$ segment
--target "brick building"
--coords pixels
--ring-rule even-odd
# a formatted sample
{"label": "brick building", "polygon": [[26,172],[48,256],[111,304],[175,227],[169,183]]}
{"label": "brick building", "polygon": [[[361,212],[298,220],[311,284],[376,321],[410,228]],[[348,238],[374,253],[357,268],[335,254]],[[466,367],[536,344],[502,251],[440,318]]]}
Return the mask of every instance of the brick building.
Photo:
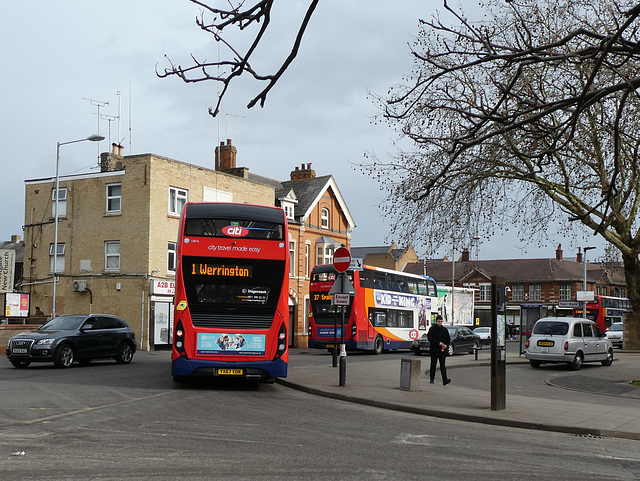
{"label": "brick building", "polygon": [[[424,272],[435,279],[438,284],[450,286],[455,275],[455,286],[476,289],[474,316],[477,325],[489,326],[491,311],[490,298],[491,276],[504,277],[509,288],[507,292],[507,323],[520,325],[521,314],[526,316],[528,311],[533,312],[536,319],[545,315],[572,315],[572,310],[576,303],[576,291],[583,291],[584,268],[583,257],[580,250],[574,259],[564,259],[562,249],[559,244],[554,258],[540,259],[470,260],[469,250],[464,250],[460,258],[455,261],[455,269],[452,261],[427,261],[408,265],[405,271],[420,274]],[[587,290],[599,295],[626,297],[625,280],[620,268],[603,266],[595,263],[587,263]]]}
{"label": "brick building", "polygon": [[[100,172],[60,177],[58,240],[56,264],[58,278],[55,314],[93,312],[113,313],[126,319],[135,331],[142,350],[169,345],[172,325],[177,232],[182,205],[188,201],[220,201],[282,206],[290,217],[291,253],[296,261],[291,277],[290,301],[292,320],[290,340],[298,345],[306,346],[306,304],[308,300],[308,273],[316,260],[311,253],[322,249],[330,259],[334,245],[348,242],[354,225],[333,178],[329,176],[316,178],[309,165],[301,179],[292,172],[291,180],[284,183],[249,173],[249,169],[236,166],[236,150],[230,140],[216,148],[215,171],[152,154],[122,156],[122,147],[114,146],[112,152],[101,154]],[[25,237],[31,245],[28,252],[31,261],[24,270],[23,291],[31,294],[31,306],[39,305],[47,314],[52,312],[52,293],[55,202],[55,178],[25,180]]]}

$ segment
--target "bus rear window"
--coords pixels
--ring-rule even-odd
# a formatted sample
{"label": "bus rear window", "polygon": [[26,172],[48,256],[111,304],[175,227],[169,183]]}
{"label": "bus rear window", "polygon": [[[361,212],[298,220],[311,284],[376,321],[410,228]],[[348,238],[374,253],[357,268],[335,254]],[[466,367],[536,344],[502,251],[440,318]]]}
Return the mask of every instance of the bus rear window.
{"label": "bus rear window", "polygon": [[215,237],[232,238],[255,239],[280,240],[284,239],[284,224],[260,221],[246,220],[213,219],[209,218],[202,219],[197,218],[185,218],[184,235],[194,237]]}

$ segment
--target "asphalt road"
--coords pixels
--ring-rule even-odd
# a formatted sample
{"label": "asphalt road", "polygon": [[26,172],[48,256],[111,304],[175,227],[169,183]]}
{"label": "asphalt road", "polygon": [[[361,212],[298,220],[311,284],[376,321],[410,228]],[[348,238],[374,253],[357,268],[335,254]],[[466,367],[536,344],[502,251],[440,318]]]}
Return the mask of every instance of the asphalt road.
{"label": "asphalt road", "polygon": [[[481,480],[508,479],[635,479],[640,478],[640,443],[634,441],[574,436],[558,433],[536,432],[445,420],[375,408],[313,396],[275,384],[265,385],[207,382],[174,384],[170,375],[168,352],[139,352],[129,366],[107,361],[60,370],[50,365],[33,365],[24,370],[15,369],[5,360],[0,360],[0,476],[4,479],[40,480],[201,479],[410,480],[471,478]],[[310,351],[303,362],[328,362],[331,356]],[[366,355],[353,355],[349,362],[367,362]]]}

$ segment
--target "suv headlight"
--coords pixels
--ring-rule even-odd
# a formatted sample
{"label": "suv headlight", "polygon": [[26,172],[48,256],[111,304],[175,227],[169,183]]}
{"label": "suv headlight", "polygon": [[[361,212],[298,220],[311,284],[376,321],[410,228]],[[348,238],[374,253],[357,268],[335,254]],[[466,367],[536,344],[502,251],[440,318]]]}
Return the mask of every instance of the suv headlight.
{"label": "suv headlight", "polygon": [[47,339],[42,339],[37,341],[36,344],[39,345],[50,345],[56,340],[52,338],[45,338]]}

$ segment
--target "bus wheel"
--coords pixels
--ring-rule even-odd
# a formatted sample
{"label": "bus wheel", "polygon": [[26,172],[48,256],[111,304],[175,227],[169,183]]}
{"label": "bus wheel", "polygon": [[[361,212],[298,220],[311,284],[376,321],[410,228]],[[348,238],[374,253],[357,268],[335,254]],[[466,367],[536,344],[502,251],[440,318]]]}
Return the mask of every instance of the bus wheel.
{"label": "bus wheel", "polygon": [[374,349],[373,351],[375,355],[380,355],[383,351],[384,343],[382,338],[379,334],[375,339],[374,344]]}

